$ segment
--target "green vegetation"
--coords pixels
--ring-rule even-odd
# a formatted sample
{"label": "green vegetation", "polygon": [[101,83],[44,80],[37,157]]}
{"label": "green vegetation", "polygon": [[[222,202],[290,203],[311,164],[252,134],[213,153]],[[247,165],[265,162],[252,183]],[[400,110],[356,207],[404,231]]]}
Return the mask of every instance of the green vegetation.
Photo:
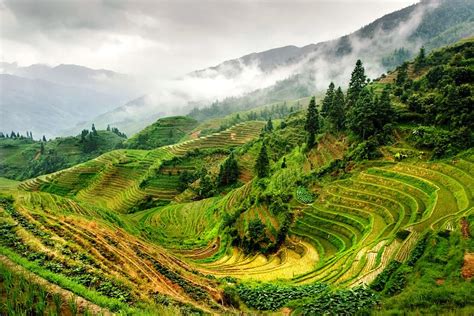
{"label": "green vegetation", "polygon": [[136,149],[152,149],[167,145],[173,144],[183,140],[188,137],[190,133],[197,125],[197,121],[191,118],[182,116],[178,116],[174,117],[169,117],[158,119],[157,121],[136,134],[125,142],[125,147]]}
{"label": "green vegetation", "polygon": [[247,285],[241,284],[236,287],[238,295],[247,306],[259,310],[270,310],[275,311],[286,305],[291,301],[309,297],[319,296],[320,295],[328,290],[327,285],[321,284],[294,286],[271,284],[253,285]]}
{"label": "green vegetation", "polygon": [[85,130],[81,135],[74,137],[57,138],[49,141],[35,141],[29,138],[10,138],[0,137],[0,176],[18,180],[22,180],[53,172],[70,167],[77,164],[94,158],[106,152],[120,147],[122,143],[125,139],[123,134],[119,135],[111,131],[98,131],[94,134]]}
{"label": "green vegetation", "polygon": [[[331,84],[319,108],[315,97],[305,99],[306,111],[290,102],[216,118],[208,109],[192,111],[200,121],[211,115],[213,120],[199,123],[187,116],[162,119],[124,143],[127,148],[116,149],[69,168],[21,182],[0,179],[0,253],[10,261],[102,308],[127,314],[226,313],[290,312],[296,315],[387,314],[473,312],[472,264],[474,220],[474,159],[471,111],[473,40],[465,40],[459,44],[427,54],[422,49],[413,62],[407,62],[386,76],[372,82],[367,80],[362,62],[358,61],[351,76],[347,93]],[[44,296],[42,288],[23,284],[20,276],[13,277],[0,265],[1,282],[13,291],[1,289],[2,303],[13,295],[21,298],[17,304],[2,304],[2,311],[34,312],[32,307],[55,313],[53,294]],[[118,131],[98,131],[93,128],[75,139],[78,148],[84,154],[103,135],[113,134],[122,139]],[[46,155],[55,141],[33,142],[30,133],[24,139],[16,136],[0,140],[34,147],[38,156]],[[77,308],[63,300],[61,305],[72,313]]]}

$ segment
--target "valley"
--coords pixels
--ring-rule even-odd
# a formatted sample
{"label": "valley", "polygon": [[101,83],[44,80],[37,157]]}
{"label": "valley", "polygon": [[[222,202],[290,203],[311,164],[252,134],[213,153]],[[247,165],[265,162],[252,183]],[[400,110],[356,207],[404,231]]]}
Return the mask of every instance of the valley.
{"label": "valley", "polygon": [[[98,131],[94,125],[75,136],[35,140],[31,134],[0,134],[0,315],[432,315],[470,315],[474,313],[474,291],[472,258],[474,251],[474,38],[466,17],[458,26],[450,14],[460,8],[447,8],[443,1],[439,10],[430,11],[408,43],[423,38],[430,45],[417,47],[417,52],[406,61],[393,56],[388,73],[369,79],[369,67],[359,58],[337,75],[346,75],[343,84],[336,80],[316,94],[300,87],[292,76],[272,87],[255,93],[272,97],[243,96],[215,102],[207,107],[190,109],[187,115],[162,117],[129,137],[114,125]],[[359,30],[353,37],[374,34],[372,28],[385,25],[385,35],[419,6],[413,5]],[[298,59],[314,46],[286,48],[287,57]],[[446,31],[428,29],[440,11],[450,18],[441,24]],[[251,54],[242,59],[247,62],[265,55]],[[286,56],[274,57],[274,63],[286,63]],[[460,7],[469,7],[469,3],[458,0]],[[191,74],[204,77],[205,70]],[[371,50],[360,50],[361,58]]]}

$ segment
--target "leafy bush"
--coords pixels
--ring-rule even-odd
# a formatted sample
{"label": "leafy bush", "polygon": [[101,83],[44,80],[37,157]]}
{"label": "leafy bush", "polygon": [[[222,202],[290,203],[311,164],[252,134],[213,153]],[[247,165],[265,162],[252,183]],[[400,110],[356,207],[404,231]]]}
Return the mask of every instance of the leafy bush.
{"label": "leafy bush", "polygon": [[463,128],[450,131],[439,128],[424,126],[422,126],[415,129],[407,139],[410,142],[418,149],[433,150],[433,158],[440,158],[454,155],[460,151],[471,146],[473,142],[473,137],[472,132],[467,129]]}
{"label": "leafy bush", "polygon": [[351,315],[360,314],[364,311],[369,311],[377,302],[377,297],[373,292],[366,288],[362,287],[348,290],[341,290],[334,292],[327,292],[315,298],[304,304],[301,308],[300,315]]}
{"label": "leafy bush", "polygon": [[381,154],[378,150],[378,146],[379,146],[378,142],[374,139],[369,139],[369,140],[359,143],[355,149],[350,152],[349,157],[350,159],[358,161],[363,160],[369,160],[377,158],[381,156]]}
{"label": "leafy bush", "polygon": [[385,285],[384,294],[391,296],[401,292],[401,291],[406,287],[408,279],[407,278],[408,274],[412,271],[412,268],[407,266],[402,265],[402,266],[397,269],[391,276],[390,278]]}
{"label": "leafy bush", "polygon": [[260,310],[277,310],[293,300],[300,299],[307,297],[311,297],[319,295],[328,290],[328,285],[317,283],[316,284],[297,286],[287,286],[271,284],[265,284],[254,286],[240,284],[236,288],[239,295],[242,300],[248,307]]}
{"label": "leafy bush", "polygon": [[313,202],[314,202],[314,198],[311,192],[310,193],[306,187],[304,187],[301,186],[297,188],[296,193],[296,199],[300,202],[304,204],[309,204]]}
{"label": "leafy bush", "polygon": [[428,240],[431,234],[427,233],[418,241],[415,247],[411,253],[407,263],[410,266],[414,266],[415,264],[421,257],[423,255],[427,245]]}
{"label": "leafy bush", "polygon": [[394,272],[401,266],[400,262],[394,260],[390,262],[388,266],[384,269],[382,273],[380,273],[370,285],[370,288],[376,291],[380,292],[384,290],[385,286]]}

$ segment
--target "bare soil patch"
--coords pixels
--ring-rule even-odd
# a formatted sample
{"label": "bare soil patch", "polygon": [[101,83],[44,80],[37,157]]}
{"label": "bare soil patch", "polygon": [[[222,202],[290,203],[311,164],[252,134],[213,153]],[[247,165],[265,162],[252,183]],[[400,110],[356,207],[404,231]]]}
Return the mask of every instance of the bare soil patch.
{"label": "bare soil patch", "polygon": [[470,280],[474,275],[474,253],[465,253],[464,257],[464,261],[463,266],[461,270],[461,274],[464,279],[466,279]]}
{"label": "bare soil patch", "polygon": [[468,238],[470,237],[469,224],[467,220],[463,217],[461,220],[461,231],[464,238]]}

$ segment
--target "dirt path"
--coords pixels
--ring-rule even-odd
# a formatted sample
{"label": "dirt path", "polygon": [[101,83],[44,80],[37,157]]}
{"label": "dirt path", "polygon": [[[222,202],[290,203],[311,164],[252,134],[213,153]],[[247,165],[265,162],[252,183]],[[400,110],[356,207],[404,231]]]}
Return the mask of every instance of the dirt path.
{"label": "dirt path", "polygon": [[44,287],[51,293],[56,293],[60,294],[64,302],[70,301],[71,297],[75,297],[76,302],[80,313],[86,309],[93,314],[101,314],[105,316],[114,315],[114,314],[107,310],[79,296],[68,290],[64,289],[57,285],[52,283],[45,279],[31,272],[19,265],[10,260],[9,258],[3,255],[0,255],[0,262],[2,263],[11,269],[25,276],[27,279]]}

